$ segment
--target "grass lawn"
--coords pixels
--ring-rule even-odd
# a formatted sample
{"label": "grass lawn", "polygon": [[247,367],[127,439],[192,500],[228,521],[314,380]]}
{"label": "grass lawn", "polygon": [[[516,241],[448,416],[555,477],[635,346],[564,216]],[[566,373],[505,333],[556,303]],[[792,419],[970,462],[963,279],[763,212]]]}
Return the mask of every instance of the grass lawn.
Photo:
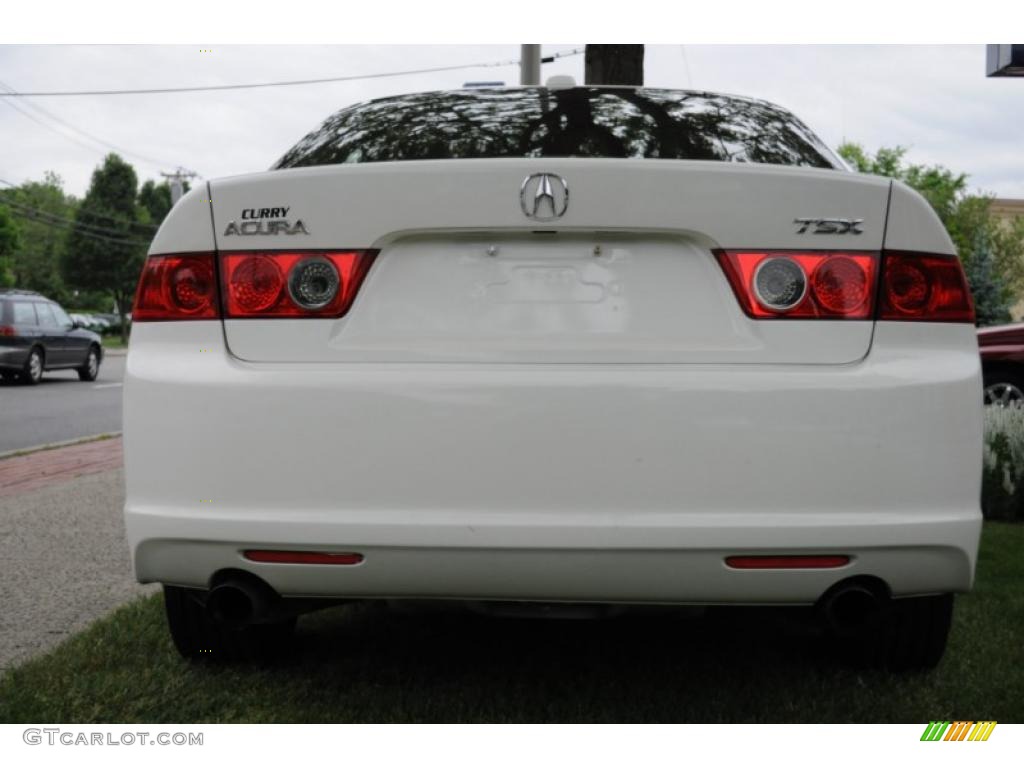
{"label": "grass lawn", "polygon": [[224,668],[187,664],[174,653],[166,631],[159,596],[130,603],[46,655],[8,672],[0,681],[0,722],[335,722],[358,721],[917,722],[941,719],[1024,721],[1024,525],[989,523],[985,528],[975,592],[958,599],[950,646],[943,662],[934,673],[902,676],[846,670],[831,661],[816,635],[800,620],[801,612],[755,609],[725,612],[705,618],[638,617],[599,621],[548,621],[486,618],[454,613],[400,614],[371,604],[338,608],[301,618],[293,655],[272,667]]}

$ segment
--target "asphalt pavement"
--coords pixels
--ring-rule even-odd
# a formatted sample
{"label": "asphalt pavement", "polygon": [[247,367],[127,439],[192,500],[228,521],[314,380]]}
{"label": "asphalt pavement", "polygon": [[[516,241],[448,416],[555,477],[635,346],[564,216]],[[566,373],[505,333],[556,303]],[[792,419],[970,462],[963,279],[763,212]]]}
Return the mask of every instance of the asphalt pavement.
{"label": "asphalt pavement", "polygon": [[0,453],[104,433],[119,432],[122,427],[122,388],[126,357],[122,354],[108,354],[102,363],[98,379],[94,382],[81,382],[74,371],[47,371],[38,386],[26,386],[19,383],[0,382]]}

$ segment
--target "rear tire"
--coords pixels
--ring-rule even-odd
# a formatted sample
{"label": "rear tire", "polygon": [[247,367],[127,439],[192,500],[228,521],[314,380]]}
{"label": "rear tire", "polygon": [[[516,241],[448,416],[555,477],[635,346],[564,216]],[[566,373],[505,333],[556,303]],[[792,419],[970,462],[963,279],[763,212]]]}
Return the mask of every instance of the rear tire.
{"label": "rear tire", "polygon": [[251,625],[239,628],[229,628],[211,620],[205,610],[205,591],[165,585],[163,589],[166,615],[171,636],[177,650],[185,659],[218,664],[227,664],[243,662],[269,662],[279,657],[288,646],[296,624],[296,619],[292,618],[281,622]]}
{"label": "rear tire", "polygon": [[857,666],[899,672],[933,669],[939,663],[945,651],[952,618],[954,598],[951,593],[933,596],[896,599],[889,600],[877,617],[854,633],[838,638],[840,651],[845,660]]}
{"label": "rear tire", "polygon": [[42,379],[45,361],[45,356],[41,349],[37,347],[33,347],[30,352],[21,373],[21,379],[23,383],[32,386],[37,385]]}
{"label": "rear tire", "polygon": [[88,356],[85,365],[76,369],[80,380],[87,382],[95,381],[98,376],[100,364],[99,359],[99,353],[95,345],[90,347]]}

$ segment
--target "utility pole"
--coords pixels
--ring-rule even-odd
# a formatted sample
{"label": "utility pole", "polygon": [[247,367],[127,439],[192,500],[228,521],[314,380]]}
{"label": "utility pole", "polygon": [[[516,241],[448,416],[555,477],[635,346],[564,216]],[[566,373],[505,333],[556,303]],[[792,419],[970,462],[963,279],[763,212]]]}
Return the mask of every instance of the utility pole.
{"label": "utility pole", "polygon": [[643,70],[644,48],[643,44],[587,44],[585,50],[585,84],[590,85],[612,85],[643,86],[644,82]]}
{"label": "utility pole", "polygon": [[180,167],[173,173],[160,172],[162,176],[170,180],[171,200],[173,207],[184,194],[184,183],[186,179],[194,178],[198,175],[194,172]]}
{"label": "utility pole", "polygon": [[526,86],[540,84],[541,47],[540,44],[521,44],[520,71],[520,84]]}

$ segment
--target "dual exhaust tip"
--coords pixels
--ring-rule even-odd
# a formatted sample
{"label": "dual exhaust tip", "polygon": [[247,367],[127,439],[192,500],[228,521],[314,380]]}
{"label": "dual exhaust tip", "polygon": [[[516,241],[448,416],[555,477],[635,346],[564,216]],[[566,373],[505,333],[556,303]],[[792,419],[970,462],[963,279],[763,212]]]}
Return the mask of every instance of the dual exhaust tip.
{"label": "dual exhaust tip", "polygon": [[865,580],[851,580],[836,584],[819,600],[818,607],[827,628],[834,634],[840,636],[847,636],[871,627],[877,624],[888,606],[890,598],[883,584]]}
{"label": "dual exhaust tip", "polygon": [[279,612],[283,600],[270,586],[255,577],[243,577],[239,576],[228,579],[219,583],[211,589],[206,598],[206,612],[215,623],[231,628],[237,628],[251,624],[264,622],[273,619],[267,618]]}

